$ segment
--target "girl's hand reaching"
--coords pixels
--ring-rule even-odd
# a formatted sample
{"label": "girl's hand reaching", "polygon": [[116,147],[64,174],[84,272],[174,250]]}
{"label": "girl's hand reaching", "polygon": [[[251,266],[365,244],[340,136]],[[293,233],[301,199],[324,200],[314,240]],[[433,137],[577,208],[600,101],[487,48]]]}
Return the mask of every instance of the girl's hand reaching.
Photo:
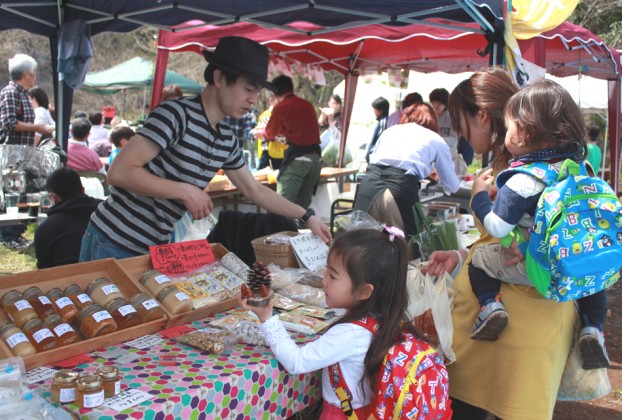
{"label": "girl's hand reaching", "polygon": [[483,191],[489,191],[493,185],[494,181],[494,177],[492,175],[492,169],[488,169],[478,174],[474,179],[472,189],[473,195]]}
{"label": "girl's hand reaching", "polygon": [[247,304],[247,298],[240,295],[238,300],[241,307],[246,310],[249,310],[255,314],[259,319],[261,323],[263,323],[273,316],[274,297],[271,297],[267,305],[262,307],[251,306]]}

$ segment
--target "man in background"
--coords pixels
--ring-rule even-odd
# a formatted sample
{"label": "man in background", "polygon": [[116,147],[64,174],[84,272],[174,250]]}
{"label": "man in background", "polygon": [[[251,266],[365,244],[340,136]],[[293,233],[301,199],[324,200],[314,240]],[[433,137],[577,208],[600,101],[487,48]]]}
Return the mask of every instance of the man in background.
{"label": "man in background", "polygon": [[385,128],[388,128],[394,125],[400,124],[401,119],[402,115],[402,111],[412,105],[419,103],[423,103],[423,99],[421,95],[415,92],[410,93],[402,100],[401,107],[397,109],[389,115],[387,123]]}
{"label": "man in background", "polygon": [[130,127],[124,126],[119,126],[114,128],[111,132],[110,137],[111,142],[114,144],[115,148],[111,153],[109,159],[109,165],[111,164],[118,153],[129,141],[133,137],[135,133]]}
{"label": "man in background", "polygon": [[602,152],[598,146],[597,141],[600,135],[600,129],[598,125],[592,122],[588,127],[588,139],[587,146],[588,152],[586,158],[593,168],[597,175],[600,169],[602,158]]}
{"label": "man in background", "polygon": [[388,100],[383,97],[379,97],[372,102],[372,106],[374,114],[376,118],[377,122],[372,138],[368,146],[367,151],[365,157],[366,162],[369,163],[369,157],[375,148],[377,142],[379,138],[382,133],[386,128],[388,120],[390,104],[389,104]]}
{"label": "man in background", "polygon": [[46,187],[54,203],[47,213],[47,219],[40,224],[35,232],[34,243],[38,269],[53,267],[68,264],[77,263],[79,259],[81,242],[91,215],[101,201],[86,195],[79,176],[75,170],[68,168],[62,168],[53,172],[46,181]]}

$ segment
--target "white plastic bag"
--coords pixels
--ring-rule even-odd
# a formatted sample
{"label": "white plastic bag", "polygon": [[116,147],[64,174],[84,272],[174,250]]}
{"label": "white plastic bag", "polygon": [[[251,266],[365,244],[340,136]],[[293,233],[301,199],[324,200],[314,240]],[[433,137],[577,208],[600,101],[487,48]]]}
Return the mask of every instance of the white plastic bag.
{"label": "white plastic bag", "polygon": [[182,218],[175,224],[173,234],[174,242],[182,242],[196,240],[206,239],[211,229],[213,229],[215,224],[211,215],[205,218],[198,220],[193,220],[192,215],[187,211]]}

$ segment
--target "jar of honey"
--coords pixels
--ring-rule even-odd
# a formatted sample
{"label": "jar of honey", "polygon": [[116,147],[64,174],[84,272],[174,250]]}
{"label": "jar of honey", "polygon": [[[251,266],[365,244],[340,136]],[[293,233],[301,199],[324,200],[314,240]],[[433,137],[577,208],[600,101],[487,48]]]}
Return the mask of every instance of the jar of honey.
{"label": "jar of honey", "polygon": [[10,349],[11,353],[15,356],[20,356],[22,357],[34,354],[36,353],[36,349],[21,330],[14,324],[10,323],[5,325],[0,328],[0,337]]}
{"label": "jar of honey", "polygon": [[41,320],[44,320],[48,316],[56,313],[53,305],[49,298],[45,295],[42,292],[36,285],[25,290],[22,294],[23,298],[27,300],[31,305]]}
{"label": "jar of honey", "polygon": [[157,298],[168,311],[172,314],[176,314],[189,311],[193,309],[193,303],[190,297],[186,293],[179,291],[175,286],[171,286],[164,289],[157,297]]}
{"label": "jar of honey", "polygon": [[106,310],[111,314],[119,330],[138,325],[143,321],[134,307],[128,303],[125,299],[118,298],[115,299],[106,306]]}
{"label": "jar of honey", "polygon": [[124,298],[123,294],[120,291],[116,285],[112,283],[106,278],[102,277],[95,280],[87,287],[86,291],[93,301],[98,304],[104,307],[109,304],[113,300],[119,298]]}
{"label": "jar of honey", "polygon": [[98,304],[94,304],[82,309],[78,318],[79,329],[83,336],[87,338],[91,338],[111,333],[117,330],[117,325],[111,315]]}
{"label": "jar of honey", "polygon": [[76,400],[76,384],[78,377],[78,373],[68,370],[62,370],[55,373],[51,387],[51,400],[62,404],[71,403]]}
{"label": "jar of honey", "polygon": [[104,391],[101,376],[94,374],[81,375],[77,380],[76,395],[75,402],[78,407],[85,408],[95,408],[101,406],[104,401]]}
{"label": "jar of honey", "polygon": [[79,311],[93,304],[94,304],[93,300],[83,291],[81,287],[76,284],[72,284],[64,290],[64,294],[69,298]]}
{"label": "jar of honey", "polygon": [[32,319],[38,319],[38,316],[30,303],[22,297],[21,293],[16,290],[11,290],[3,295],[1,302],[4,310],[17,327],[22,328],[26,322]]}
{"label": "jar of honey", "polygon": [[60,315],[56,314],[52,314],[45,319],[44,324],[47,327],[53,332],[58,339],[60,346],[71,344],[82,340],[72,326],[65,322],[61,319]]}
{"label": "jar of honey", "polygon": [[57,312],[64,321],[70,324],[75,322],[79,312],[78,307],[58,288],[54,288],[47,292],[46,296],[49,298]]}
{"label": "jar of honey", "polygon": [[164,312],[162,308],[158,302],[146,293],[142,292],[137,294],[131,298],[130,302],[133,306],[138,312],[144,322],[149,322],[164,317]]}
{"label": "jar of honey", "polygon": [[157,270],[153,269],[143,273],[139,281],[153,296],[157,296],[167,287],[174,286],[169,277]]}
{"label": "jar of honey", "polygon": [[119,394],[121,390],[121,379],[119,375],[119,368],[112,366],[103,366],[96,369],[96,374],[102,378],[104,393],[105,398],[110,398],[115,396]]}
{"label": "jar of honey", "polygon": [[45,327],[38,318],[27,321],[23,328],[23,331],[26,336],[34,346],[38,352],[42,352],[48,350],[58,347],[59,341],[49,328]]}

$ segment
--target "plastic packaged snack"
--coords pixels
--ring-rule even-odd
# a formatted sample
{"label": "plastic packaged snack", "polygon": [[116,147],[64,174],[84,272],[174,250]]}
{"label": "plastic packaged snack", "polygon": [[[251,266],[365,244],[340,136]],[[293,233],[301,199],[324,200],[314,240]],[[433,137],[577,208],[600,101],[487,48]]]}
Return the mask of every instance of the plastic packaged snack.
{"label": "plastic packaged snack", "polygon": [[278,309],[282,309],[288,311],[295,309],[303,305],[303,303],[294,300],[279,294],[275,292],[274,297],[274,307]]}
{"label": "plastic packaged snack", "polygon": [[231,346],[235,344],[235,340],[231,334],[223,331],[215,333],[213,332],[195,331],[190,333],[173,338],[172,340],[198,348],[211,354],[221,354],[232,347]]}
{"label": "plastic packaged snack", "polygon": [[237,325],[230,330],[236,337],[238,342],[252,345],[256,345],[265,347],[269,347],[262,332],[259,330],[257,322],[253,321],[240,321]]}
{"label": "plastic packaged snack", "polygon": [[292,283],[275,290],[280,294],[294,300],[305,303],[305,304],[317,306],[323,308],[327,308],[325,294],[322,290],[305,285],[296,283]]}

